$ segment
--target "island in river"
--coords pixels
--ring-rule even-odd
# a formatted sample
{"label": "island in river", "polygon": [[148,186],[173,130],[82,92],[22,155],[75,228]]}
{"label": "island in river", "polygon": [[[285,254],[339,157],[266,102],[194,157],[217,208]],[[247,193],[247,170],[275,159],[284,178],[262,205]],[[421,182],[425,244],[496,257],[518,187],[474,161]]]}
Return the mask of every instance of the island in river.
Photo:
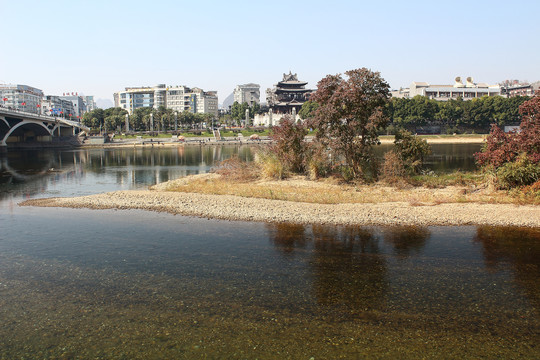
{"label": "island in river", "polygon": [[[299,177],[281,181],[261,180],[240,186],[233,184],[233,190],[248,187],[255,189],[249,194],[238,192],[226,192],[220,175],[211,173],[191,176],[155,185],[147,190],[131,190],[69,198],[32,199],[19,204],[25,206],[58,207],[102,209],[138,209],[217,219],[282,223],[350,225],[482,225],[540,227],[540,206],[509,203],[495,191],[486,189],[473,189],[455,186],[437,189],[417,187],[399,189],[394,187],[379,185],[346,186],[320,181],[310,181]],[[205,189],[221,189],[212,193],[195,192],[192,183],[203,183]],[[316,196],[330,193],[335,195],[336,201],[321,203]],[[309,201],[298,201],[296,194],[311,194]],[[214,181],[221,181],[218,186],[211,186]]]}

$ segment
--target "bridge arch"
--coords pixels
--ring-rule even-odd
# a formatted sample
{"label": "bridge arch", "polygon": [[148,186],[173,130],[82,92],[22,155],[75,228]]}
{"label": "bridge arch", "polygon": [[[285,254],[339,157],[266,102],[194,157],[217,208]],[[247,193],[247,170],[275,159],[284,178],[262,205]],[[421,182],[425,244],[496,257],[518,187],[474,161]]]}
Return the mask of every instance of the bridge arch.
{"label": "bridge arch", "polygon": [[0,141],[0,145],[5,146],[8,138],[13,135],[24,135],[24,130],[33,131],[36,136],[52,136],[53,134],[47,126],[40,122],[26,121],[26,120],[17,124],[7,131],[5,135]]}

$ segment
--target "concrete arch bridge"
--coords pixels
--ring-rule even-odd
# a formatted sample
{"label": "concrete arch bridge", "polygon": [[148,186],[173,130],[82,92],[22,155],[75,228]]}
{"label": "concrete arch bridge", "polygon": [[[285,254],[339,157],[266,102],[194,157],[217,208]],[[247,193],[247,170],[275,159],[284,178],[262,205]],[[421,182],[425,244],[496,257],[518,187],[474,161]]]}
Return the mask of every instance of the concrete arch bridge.
{"label": "concrete arch bridge", "polygon": [[2,107],[0,107],[0,148],[6,147],[10,144],[34,142],[52,142],[54,138],[74,136],[89,132],[89,128],[77,122],[58,117],[35,114]]}

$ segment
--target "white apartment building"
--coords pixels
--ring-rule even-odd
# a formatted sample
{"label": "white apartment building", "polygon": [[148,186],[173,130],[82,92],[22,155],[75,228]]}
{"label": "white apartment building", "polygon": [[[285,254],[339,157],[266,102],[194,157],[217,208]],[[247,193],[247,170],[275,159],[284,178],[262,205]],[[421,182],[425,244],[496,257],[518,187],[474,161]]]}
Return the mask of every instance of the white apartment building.
{"label": "white apartment building", "polygon": [[218,115],[218,101],[217,92],[213,91],[206,92],[201,89],[196,87],[191,89],[185,86],[178,86],[167,88],[165,99],[165,107],[179,112],[188,111],[194,113],[203,113],[212,114],[217,117]]}
{"label": "white apartment building", "polygon": [[260,104],[260,85],[252,83],[248,83],[250,84],[237,85],[234,91],[234,102],[238,102],[239,104],[248,103],[251,107],[255,103]]}
{"label": "white apartment building", "polygon": [[37,114],[41,113],[41,101],[44,95],[43,91],[39,89],[25,85],[15,84],[0,84],[0,104],[6,107],[18,110]]}
{"label": "white apartment building", "polygon": [[194,113],[207,113],[215,115],[217,118],[218,112],[218,101],[217,92],[213,91],[206,92],[199,88],[189,88],[185,86],[167,86],[164,84],[160,84],[152,87],[125,88],[125,91],[119,92],[114,94],[115,106],[126,109],[131,115],[135,109],[144,107],[157,108],[161,106],[181,112],[186,111]]}

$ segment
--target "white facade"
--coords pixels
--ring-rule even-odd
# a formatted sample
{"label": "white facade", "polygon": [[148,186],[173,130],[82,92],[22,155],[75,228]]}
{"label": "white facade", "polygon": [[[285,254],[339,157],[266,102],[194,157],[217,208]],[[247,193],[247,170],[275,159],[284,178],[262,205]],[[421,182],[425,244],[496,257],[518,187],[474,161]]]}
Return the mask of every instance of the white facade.
{"label": "white facade", "polygon": [[22,111],[39,114],[41,111],[40,107],[44,94],[42,90],[25,85],[15,84],[0,84],[0,104],[6,107]]}
{"label": "white facade", "polygon": [[248,103],[251,107],[255,103],[260,104],[260,85],[252,83],[248,83],[250,84],[237,85],[234,91],[234,102],[238,102],[239,104]]}
{"label": "white facade", "polygon": [[[264,114],[255,114],[253,122],[253,126],[262,126],[266,127],[279,125],[281,118],[285,116],[293,116],[291,115],[276,113],[269,112]],[[303,121],[297,113],[295,116],[295,122],[301,122]]]}
{"label": "white facade", "polygon": [[152,87],[127,88],[123,91],[114,94],[115,106],[126,109],[131,115],[135,109],[144,107],[157,108],[161,106],[181,112],[188,111],[194,113],[208,113],[217,116],[218,112],[218,101],[217,92],[213,91],[206,92],[199,88],[190,88],[183,86],[168,87],[163,84]]}
{"label": "white facade", "polygon": [[[485,96],[498,96],[502,93],[499,85],[490,85],[483,83],[475,83],[471,77],[467,78],[465,84],[460,77],[456,77],[454,85],[433,85],[426,82],[413,82],[408,90],[408,96],[412,98],[417,95],[429,97],[428,98],[440,101],[446,101],[452,99],[462,98],[464,100],[468,100]],[[401,91],[405,92],[406,88]]]}

